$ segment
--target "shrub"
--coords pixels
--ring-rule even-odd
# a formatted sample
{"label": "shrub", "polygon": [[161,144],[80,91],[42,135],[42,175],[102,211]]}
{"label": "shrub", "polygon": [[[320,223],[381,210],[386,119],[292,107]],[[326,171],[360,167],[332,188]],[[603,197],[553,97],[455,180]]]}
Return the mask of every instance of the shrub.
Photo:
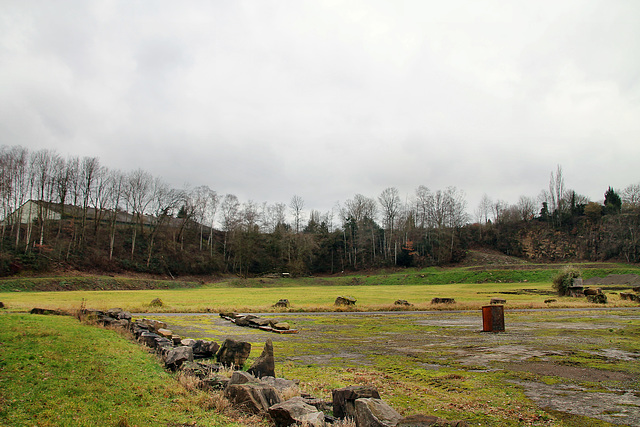
{"label": "shrub", "polygon": [[581,271],[573,266],[566,266],[554,276],[553,281],[553,286],[560,296],[569,295],[569,287],[572,285],[573,279],[580,278],[581,276]]}

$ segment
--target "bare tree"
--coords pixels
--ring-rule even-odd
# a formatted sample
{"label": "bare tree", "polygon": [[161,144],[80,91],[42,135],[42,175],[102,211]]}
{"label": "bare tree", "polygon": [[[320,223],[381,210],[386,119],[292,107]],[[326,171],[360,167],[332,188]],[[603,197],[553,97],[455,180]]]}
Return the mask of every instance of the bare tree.
{"label": "bare tree", "polygon": [[300,224],[304,221],[303,217],[304,201],[300,196],[294,195],[291,200],[289,206],[291,210],[294,217],[294,223],[296,234],[300,232]]}
{"label": "bare tree", "polygon": [[138,224],[142,233],[144,229],[144,215],[147,208],[151,201],[151,191],[153,183],[153,177],[147,172],[139,169],[127,175],[124,188],[124,193],[127,206],[132,215],[132,236],[131,259],[134,256],[136,243]]}
{"label": "bare tree", "polygon": [[475,212],[476,220],[481,224],[487,224],[489,220],[489,214],[493,205],[493,202],[489,196],[485,193],[484,193]]}
{"label": "bare tree", "polygon": [[178,208],[179,203],[183,200],[183,196],[180,191],[170,188],[167,183],[156,177],[152,182],[148,208],[150,213],[148,218],[148,222],[150,229],[148,245],[147,267],[149,267],[151,260],[156,237],[162,225],[170,219]]}
{"label": "bare tree", "polygon": [[384,189],[378,198],[382,210],[384,229],[385,230],[384,235],[383,247],[385,248],[384,255],[386,259],[390,254],[393,247],[394,253],[394,264],[397,259],[398,242],[394,239],[395,227],[396,226],[395,222],[400,211],[401,202],[397,188],[393,187]]}
{"label": "bare tree", "polygon": [[632,184],[628,186],[622,190],[621,195],[622,200],[624,209],[636,209],[640,208],[640,183],[638,184]]}
{"label": "bare tree", "polygon": [[109,224],[109,234],[110,238],[109,243],[109,260],[111,261],[113,257],[115,239],[117,222],[118,222],[118,216],[121,210],[120,205],[125,195],[124,193],[126,182],[126,176],[120,171],[110,171],[108,182],[110,186],[110,190],[107,192],[109,200],[110,211]]}
{"label": "bare tree", "polygon": [[526,196],[520,196],[520,197],[516,206],[521,220],[526,221],[530,221],[535,216],[536,212],[536,203],[534,199],[530,197]]}

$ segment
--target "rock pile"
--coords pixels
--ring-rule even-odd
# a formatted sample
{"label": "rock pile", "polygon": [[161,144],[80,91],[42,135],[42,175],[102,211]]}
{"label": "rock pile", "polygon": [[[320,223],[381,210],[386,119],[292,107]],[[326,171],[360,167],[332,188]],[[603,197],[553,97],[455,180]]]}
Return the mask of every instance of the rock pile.
{"label": "rock pile", "polygon": [[[78,314],[79,320],[88,320],[103,325],[130,330],[139,342],[155,350],[162,358],[167,369],[178,370],[198,378],[198,386],[205,390],[221,390],[234,407],[247,413],[260,415],[270,418],[277,427],[296,425],[307,425],[313,427],[326,427],[338,419],[353,418],[357,427],[391,427],[442,426],[463,427],[468,425],[463,421],[449,421],[436,417],[420,414],[404,417],[383,401],[374,386],[353,386],[332,390],[332,401],[328,402],[301,392],[296,381],[275,377],[275,365],[272,341],[267,339],[262,354],[246,372],[236,370],[229,378],[218,373],[223,366],[242,369],[250,353],[251,344],[228,339],[221,345],[211,341],[183,339],[168,329],[166,323],[151,319],[132,320],[131,314],[120,309],[104,311],[82,309]],[[33,309],[32,314],[65,314],[54,310]],[[213,359],[217,359],[217,364],[203,361],[197,363],[194,359]],[[333,415],[324,414],[332,409]],[[252,324],[261,324],[255,320]]]}
{"label": "rock pile", "polygon": [[232,322],[239,326],[254,328],[270,332],[285,334],[294,334],[299,332],[295,329],[292,329],[289,323],[280,321],[275,319],[268,319],[249,314],[240,314],[233,312],[219,313],[220,317],[224,319]]}

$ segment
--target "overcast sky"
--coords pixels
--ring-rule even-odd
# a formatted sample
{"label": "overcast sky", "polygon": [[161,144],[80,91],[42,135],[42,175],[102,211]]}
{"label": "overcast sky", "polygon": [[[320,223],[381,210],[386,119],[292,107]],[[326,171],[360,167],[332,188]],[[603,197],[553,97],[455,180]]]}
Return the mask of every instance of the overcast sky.
{"label": "overcast sky", "polygon": [[409,198],[420,184],[436,190],[454,185],[465,192],[471,214],[484,194],[515,204],[520,194],[535,197],[548,186],[550,173],[562,165],[566,187],[599,201],[609,185],[617,189],[640,182],[640,0],[466,1],[268,1],[56,1],[0,0],[0,144],[54,149],[61,155],[96,156],[106,167],[128,171],[141,168],[177,187],[207,185],[221,194],[233,193],[243,201],[288,203],[294,194],[304,198],[305,208],[326,211],[359,193],[375,198],[387,187],[396,187]]}

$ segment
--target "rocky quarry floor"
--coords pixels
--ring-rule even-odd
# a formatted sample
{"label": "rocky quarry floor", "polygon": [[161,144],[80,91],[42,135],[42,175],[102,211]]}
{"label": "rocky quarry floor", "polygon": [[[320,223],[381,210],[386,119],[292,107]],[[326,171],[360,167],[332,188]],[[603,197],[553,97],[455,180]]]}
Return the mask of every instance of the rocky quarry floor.
{"label": "rocky quarry floor", "polygon": [[[278,335],[258,330],[239,327],[214,315],[159,315],[176,333],[193,338],[206,338],[220,341],[230,338],[260,343],[271,337],[276,348],[276,364],[284,362],[311,365],[374,366],[379,355],[410,358],[424,370],[437,370],[445,366],[453,366],[472,372],[514,373],[499,378],[522,387],[526,396],[540,408],[589,417],[619,425],[640,426],[640,309],[615,309],[611,310],[505,311],[505,333],[483,333],[481,312],[433,312],[402,314],[392,313],[327,313],[270,314],[263,317],[279,317],[294,325],[300,332],[294,335]],[[278,354],[278,348],[288,354]],[[529,373],[524,377],[516,373]]]}

